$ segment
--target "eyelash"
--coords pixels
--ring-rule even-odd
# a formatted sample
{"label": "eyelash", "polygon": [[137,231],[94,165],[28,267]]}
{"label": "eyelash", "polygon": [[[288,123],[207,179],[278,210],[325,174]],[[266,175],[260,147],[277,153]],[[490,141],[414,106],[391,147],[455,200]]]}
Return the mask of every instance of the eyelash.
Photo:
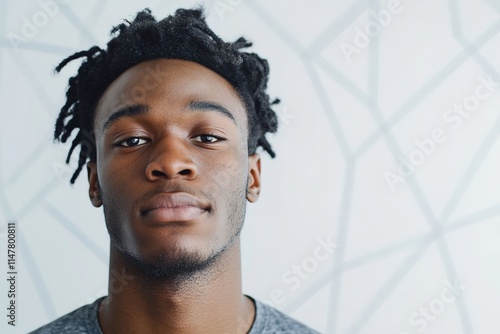
{"label": "eyelash", "polygon": [[[145,144],[149,140],[139,137],[131,137],[117,143],[116,146],[123,147],[135,147],[140,146]],[[210,134],[203,134],[196,136],[193,138],[210,137],[215,138],[215,141],[211,142],[196,141],[205,144],[211,144],[221,142],[226,140],[226,139],[219,136],[214,135]],[[134,145],[123,145],[126,143],[135,139],[141,141],[142,139],[143,143]]]}
{"label": "eyelash", "polygon": [[[204,137],[211,137],[216,139],[216,141],[212,142],[202,142],[202,143],[206,144],[210,144],[224,141],[226,139],[215,135],[209,134],[203,134],[195,137],[193,138]],[[200,142],[202,141],[198,141]]]}
{"label": "eyelash", "polygon": [[[134,147],[142,145],[144,145],[147,141],[146,139],[139,137],[131,137],[117,143],[116,146],[125,147]],[[144,143],[135,145],[125,145],[123,144],[127,142],[132,140],[134,139],[138,139],[140,142],[140,140],[144,141]]]}

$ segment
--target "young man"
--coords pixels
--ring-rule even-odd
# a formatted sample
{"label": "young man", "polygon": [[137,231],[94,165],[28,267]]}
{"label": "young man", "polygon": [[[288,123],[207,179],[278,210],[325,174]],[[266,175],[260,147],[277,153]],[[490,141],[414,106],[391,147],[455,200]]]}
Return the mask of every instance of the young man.
{"label": "young man", "polygon": [[[267,62],[256,55],[239,50],[252,45],[242,38],[233,43],[225,43],[207,27],[202,10],[179,10],[172,16],[158,22],[145,9],[130,23],[121,25],[112,30],[118,34],[109,42],[106,50],[95,47],[67,58],[55,70],[60,71],[68,62],[81,57],[86,57],[76,76],[70,79],[66,102],[56,122],[55,138],[64,142],[78,129],[67,158],[80,145],[79,166],[71,180],[72,184],[86,163],[88,174],[90,200],[95,207],[103,206],[106,224],[111,240],[109,294],[33,332],[38,333],[215,333],[316,333],[310,329],[270,307],[242,294],[240,256],[240,236],[245,214],[246,201],[256,202],[260,191],[260,158],[256,151],[259,146],[275,157],[264,134],[277,131],[277,118],[266,91],[268,72]],[[127,279],[120,283],[114,277],[117,273],[126,275]]]}

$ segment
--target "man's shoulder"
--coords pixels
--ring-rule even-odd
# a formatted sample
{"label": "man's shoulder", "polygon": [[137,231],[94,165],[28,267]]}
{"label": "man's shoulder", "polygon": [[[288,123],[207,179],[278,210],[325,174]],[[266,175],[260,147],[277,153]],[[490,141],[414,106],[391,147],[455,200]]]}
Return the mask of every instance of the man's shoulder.
{"label": "man's shoulder", "polygon": [[254,324],[249,334],[297,334],[319,334],[318,332],[308,327],[302,323],[288,316],[276,309],[257,300],[254,299],[256,307],[256,316]]}
{"label": "man's shoulder", "polygon": [[97,321],[97,308],[102,298],[100,298],[91,304],[85,305],[41,327],[29,333],[30,334],[54,334],[58,333],[73,334],[102,334]]}

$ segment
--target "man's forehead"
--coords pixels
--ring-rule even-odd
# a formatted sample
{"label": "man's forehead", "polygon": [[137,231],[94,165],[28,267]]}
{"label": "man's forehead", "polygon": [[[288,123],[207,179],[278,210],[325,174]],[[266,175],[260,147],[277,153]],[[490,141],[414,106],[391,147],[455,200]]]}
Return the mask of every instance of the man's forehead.
{"label": "man's forehead", "polygon": [[121,91],[128,90],[131,98],[139,99],[143,96],[159,87],[166,85],[175,86],[175,83],[181,83],[182,79],[193,80],[199,82],[209,82],[210,86],[214,86],[220,88],[225,88],[229,94],[233,94],[239,98],[235,88],[224,78],[217,73],[201,64],[195,62],[177,59],[164,59],[162,58],[141,62],[129,68],[119,75],[106,89],[101,99],[110,91]]}
{"label": "man's forehead", "polygon": [[126,70],[109,85],[101,97],[97,106],[94,124],[102,123],[107,114],[125,106],[141,104],[148,105],[152,99],[160,97],[175,99],[184,97],[196,100],[196,98],[210,99],[214,102],[221,102],[228,109],[238,114],[242,114],[246,120],[246,111],[241,98],[233,86],[224,78],[210,69],[198,63],[179,59],[156,59],[140,63]]}

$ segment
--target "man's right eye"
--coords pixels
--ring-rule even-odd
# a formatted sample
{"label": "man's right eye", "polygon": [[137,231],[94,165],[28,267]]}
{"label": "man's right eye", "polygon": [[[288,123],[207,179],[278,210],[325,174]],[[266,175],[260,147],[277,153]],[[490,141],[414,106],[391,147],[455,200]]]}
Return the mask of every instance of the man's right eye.
{"label": "man's right eye", "polygon": [[142,138],[136,137],[132,137],[118,143],[117,146],[126,147],[133,147],[145,144],[147,141],[147,140]]}

